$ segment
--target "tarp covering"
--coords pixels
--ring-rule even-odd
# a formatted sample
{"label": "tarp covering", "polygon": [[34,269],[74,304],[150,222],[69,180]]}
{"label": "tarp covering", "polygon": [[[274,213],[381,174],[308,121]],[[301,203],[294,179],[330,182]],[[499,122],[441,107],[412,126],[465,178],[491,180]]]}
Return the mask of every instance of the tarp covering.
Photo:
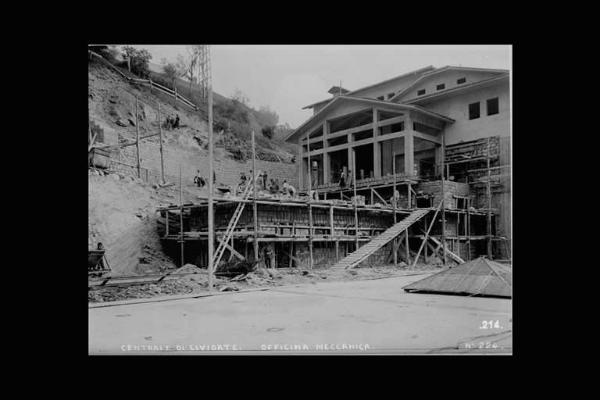
{"label": "tarp covering", "polygon": [[403,287],[404,291],[413,292],[449,293],[488,296],[512,297],[512,271],[511,267],[481,257],[474,260],[442,271],[438,273]]}

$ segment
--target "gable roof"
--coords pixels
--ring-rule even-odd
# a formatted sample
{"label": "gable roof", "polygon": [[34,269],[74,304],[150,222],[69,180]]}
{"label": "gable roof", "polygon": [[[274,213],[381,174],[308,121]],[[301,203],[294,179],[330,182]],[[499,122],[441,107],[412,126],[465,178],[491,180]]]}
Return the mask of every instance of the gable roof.
{"label": "gable roof", "polygon": [[[435,70],[435,67],[430,65],[425,67],[402,74],[386,80],[382,81],[351,91],[343,94],[348,95],[352,95],[358,92],[388,83],[395,80],[409,76],[413,74],[417,74]],[[328,102],[332,100],[331,98],[323,100],[311,104],[304,107],[301,109],[307,109],[312,108],[317,105]]]}
{"label": "gable roof", "polygon": [[448,117],[428,110],[420,106],[397,103],[369,98],[344,95],[339,95],[334,98],[324,107],[316,113],[299,127],[290,133],[285,139],[285,141],[290,141],[303,134],[306,128],[316,121],[320,119],[336,104],[347,101],[354,102],[361,102],[367,104],[378,105],[382,105],[400,110],[409,110],[416,111],[445,122],[454,122],[454,120]]}
{"label": "gable roof", "polygon": [[487,72],[505,75],[509,73],[509,70],[499,69],[474,68],[470,67],[449,66],[445,66],[425,73],[418,78],[411,84],[406,88],[391,98],[390,101],[396,101],[409,92],[422,81],[430,77],[446,71],[452,70],[465,71],[483,72]]}

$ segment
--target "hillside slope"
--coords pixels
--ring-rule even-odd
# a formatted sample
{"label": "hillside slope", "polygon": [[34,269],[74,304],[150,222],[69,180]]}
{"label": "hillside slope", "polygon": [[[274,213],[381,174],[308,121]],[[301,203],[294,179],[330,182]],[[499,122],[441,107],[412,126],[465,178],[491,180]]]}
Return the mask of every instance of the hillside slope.
{"label": "hillside slope", "polygon": [[[143,273],[174,267],[173,262],[163,255],[156,229],[156,206],[179,202],[179,172],[181,168],[183,198],[185,203],[208,195],[206,189],[200,190],[192,182],[197,170],[208,179],[207,125],[202,113],[194,112],[165,95],[150,92],[149,88],[132,85],[107,66],[90,61],[88,74],[89,88],[88,104],[90,121],[113,133],[114,142],[125,143],[133,141],[136,135],[135,118],[135,97],[138,96],[139,124],[140,137],[158,133],[158,104],[163,115],[179,115],[182,128],[174,130],[163,130],[164,161],[166,180],[177,184],[166,188],[160,188],[155,184],[160,178],[160,144],[157,136],[142,140],[140,147],[141,165],[149,179],[136,179],[137,170],[130,167],[136,164],[136,147],[132,146],[119,149],[113,148],[111,158],[118,163],[113,163],[110,168],[112,173],[105,175],[90,172],[88,205],[89,209],[89,247],[93,249],[100,240],[107,249],[107,257],[113,270],[119,274]],[[273,143],[265,143],[266,138],[262,138],[257,149],[261,159],[257,160],[257,169],[264,171],[281,182],[285,179],[296,186],[298,177],[298,164],[290,162],[296,154]],[[241,147],[249,147],[249,140],[216,133],[215,172],[218,186],[236,187],[241,173],[248,173],[252,167],[251,160],[237,161],[225,147],[226,141],[237,140]],[[263,159],[279,160],[283,162],[267,161]]]}

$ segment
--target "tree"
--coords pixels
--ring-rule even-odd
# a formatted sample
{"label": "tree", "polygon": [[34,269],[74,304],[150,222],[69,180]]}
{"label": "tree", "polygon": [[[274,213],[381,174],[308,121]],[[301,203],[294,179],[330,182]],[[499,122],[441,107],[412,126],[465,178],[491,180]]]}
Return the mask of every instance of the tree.
{"label": "tree", "polygon": [[137,49],[131,46],[124,46],[122,50],[123,52],[122,54],[124,59],[129,59],[131,64],[131,72],[143,78],[147,78],[150,72],[149,69],[149,61],[152,59],[152,55],[145,49]]}
{"label": "tree", "polygon": [[171,83],[174,89],[175,85],[175,82],[177,78],[180,74],[175,64],[171,63],[167,63],[166,65],[163,65],[163,72],[166,77]]}
{"label": "tree", "polygon": [[202,51],[203,45],[190,45],[186,46],[187,55],[183,55],[179,54],[177,57],[177,67],[180,73],[185,79],[189,81],[189,89],[191,94],[192,88],[192,84],[197,82],[199,78],[196,71],[200,61],[200,55]]}

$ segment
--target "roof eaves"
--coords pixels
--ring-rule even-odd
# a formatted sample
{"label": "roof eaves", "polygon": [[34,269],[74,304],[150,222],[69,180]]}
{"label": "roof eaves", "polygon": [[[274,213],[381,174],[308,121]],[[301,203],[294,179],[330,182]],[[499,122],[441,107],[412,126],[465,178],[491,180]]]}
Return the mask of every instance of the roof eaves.
{"label": "roof eaves", "polygon": [[495,77],[480,81],[474,82],[445,90],[437,93],[433,93],[423,96],[415,98],[408,100],[404,103],[397,103],[400,104],[410,104],[424,100],[428,100],[434,98],[440,97],[476,87],[502,80],[508,78],[508,74],[503,74],[503,75]]}
{"label": "roof eaves", "polygon": [[[476,71],[491,72],[495,72],[499,73],[503,75],[509,73],[509,70],[497,69],[475,68],[469,67],[449,66],[445,66],[426,73],[422,75],[409,86],[407,88],[400,92],[390,99],[390,101],[394,101],[402,96],[412,89],[422,80],[438,73],[443,72],[449,70],[461,70]],[[453,89],[448,89],[449,91]],[[461,87],[467,87],[466,86]]]}
{"label": "roof eaves", "polygon": [[455,122],[455,120],[446,116],[439,114],[416,105],[412,105],[401,103],[396,103],[388,101],[356,96],[341,95],[335,97],[332,101],[312,116],[304,123],[288,135],[284,140],[286,141],[297,133],[327,110],[334,103],[339,99],[356,100],[370,103],[381,104],[389,106],[417,111],[443,120],[449,122]]}

